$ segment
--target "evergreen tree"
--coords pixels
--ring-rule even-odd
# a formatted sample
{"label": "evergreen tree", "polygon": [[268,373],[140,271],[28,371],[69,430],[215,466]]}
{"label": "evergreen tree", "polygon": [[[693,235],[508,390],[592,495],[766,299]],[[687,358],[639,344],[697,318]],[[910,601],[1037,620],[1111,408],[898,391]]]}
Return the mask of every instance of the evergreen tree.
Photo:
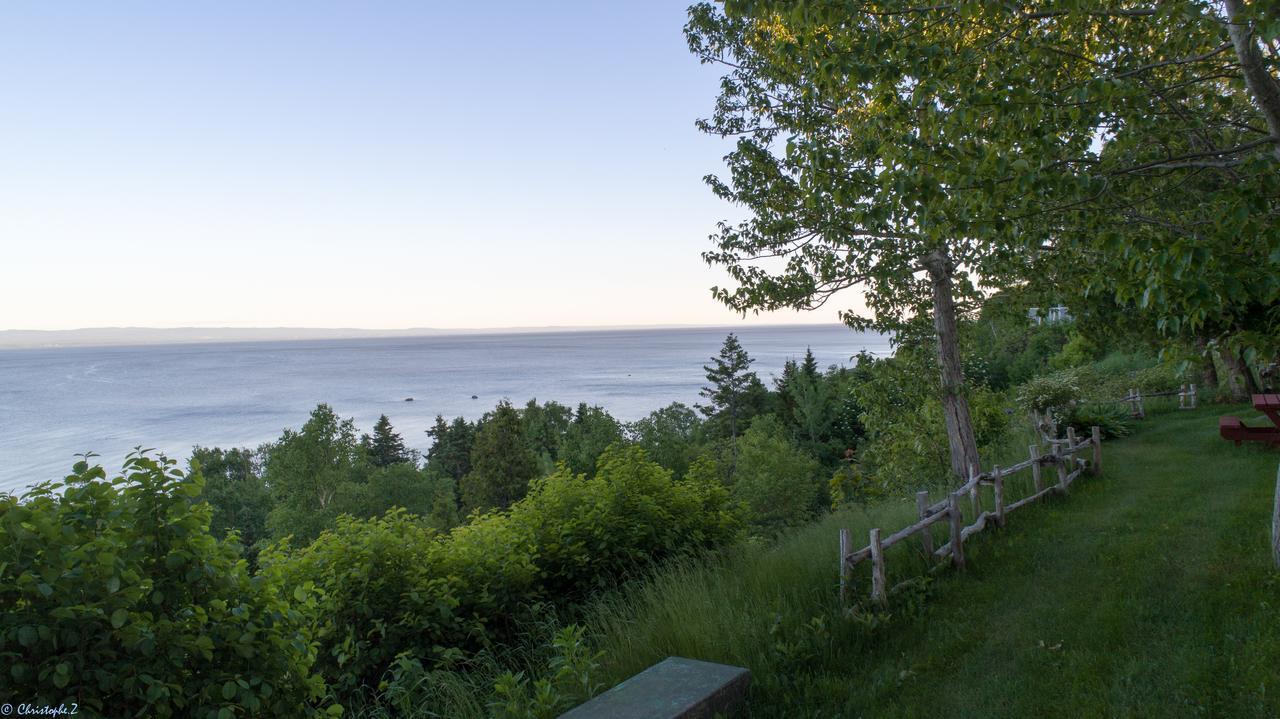
{"label": "evergreen tree", "polygon": [[459,416],[447,424],[441,415],[437,415],[434,425],[426,432],[434,441],[426,455],[427,467],[433,471],[450,478],[457,483],[471,471],[471,455],[476,433],[476,426]]}
{"label": "evergreen tree", "polygon": [[372,438],[365,436],[364,443],[370,462],[376,467],[386,467],[396,464],[413,462],[413,455],[406,449],[401,435],[395,432],[387,416],[383,413],[375,425]]}
{"label": "evergreen tree", "polygon": [[698,407],[708,417],[724,424],[727,428],[729,438],[737,438],[739,427],[749,416],[755,398],[767,392],[754,372],[749,371],[752,360],[734,334],[730,333],[726,338],[718,355],[712,358],[713,365],[705,365],[706,377],[710,385],[702,388],[700,395],[709,400],[709,404]]}
{"label": "evergreen tree", "polygon": [[802,375],[810,382],[815,383],[820,379],[821,375],[816,359],[812,351],[811,347],[807,347],[804,359],[800,365],[799,370]]}
{"label": "evergreen tree", "polygon": [[580,403],[566,432],[558,459],[566,464],[573,473],[594,477],[597,460],[611,444],[623,441],[622,429],[620,423],[601,407]]}
{"label": "evergreen tree", "polygon": [[529,482],[537,476],[538,460],[530,448],[519,413],[509,402],[504,400],[478,426],[471,454],[471,471],[461,479],[462,502],[470,510],[503,509],[526,495]]}

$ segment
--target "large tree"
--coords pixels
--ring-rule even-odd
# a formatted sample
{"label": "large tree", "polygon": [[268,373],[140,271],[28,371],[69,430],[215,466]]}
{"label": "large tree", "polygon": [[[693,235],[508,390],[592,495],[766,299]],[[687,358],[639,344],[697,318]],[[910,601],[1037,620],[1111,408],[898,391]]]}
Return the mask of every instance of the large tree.
{"label": "large tree", "polygon": [[[1273,37],[1277,26],[1238,2],[1232,23],[1207,2],[1074,3],[1042,8],[972,0],[951,3],[728,1],[722,12],[707,3],[693,7],[687,32],[691,48],[701,59],[728,67],[715,113],[700,126],[713,134],[737,138],[726,179],[708,178],[717,194],[750,210],[748,221],[721,227],[707,261],[726,267],[737,286],[716,291],[721,300],[740,310],[819,307],[840,289],[860,287],[870,314],[843,313],[852,326],[896,331],[914,316],[932,312],[953,470],[962,473],[976,458],[955,321],[981,294],[977,289],[1015,286],[1069,268],[1081,285],[1143,309],[1166,331],[1203,330],[1215,316],[1239,335],[1242,322],[1274,306],[1279,281],[1265,279],[1276,261],[1274,138],[1264,108],[1276,65],[1274,47],[1263,53],[1257,39]],[[1231,35],[1245,35],[1245,63],[1231,61]],[[1206,263],[1207,277],[1198,283],[1190,266]]]}
{"label": "large tree", "polygon": [[519,412],[505,399],[479,423],[471,453],[471,470],[461,481],[462,502],[468,510],[504,509],[525,496],[530,482],[538,474],[538,461],[529,444]]}
{"label": "large tree", "polygon": [[376,467],[386,467],[396,464],[415,462],[415,455],[407,449],[400,434],[395,431],[388,417],[383,413],[375,424],[372,437],[367,435],[361,439],[371,464]]}
{"label": "large tree", "polygon": [[300,430],[286,429],[279,440],[267,450],[263,476],[276,502],[268,517],[268,525],[276,537],[291,535],[301,542],[315,538],[339,513],[366,504],[365,488],[361,480],[364,454],[352,419],[342,419],[328,404],[319,404]]}
{"label": "large tree", "polygon": [[736,440],[741,425],[751,416],[754,402],[753,397],[766,391],[756,374],[749,369],[753,361],[734,333],[729,333],[718,354],[711,358],[712,364],[703,366],[708,384],[700,390],[700,395],[708,400],[708,404],[698,406],[705,416],[722,425],[730,439]]}

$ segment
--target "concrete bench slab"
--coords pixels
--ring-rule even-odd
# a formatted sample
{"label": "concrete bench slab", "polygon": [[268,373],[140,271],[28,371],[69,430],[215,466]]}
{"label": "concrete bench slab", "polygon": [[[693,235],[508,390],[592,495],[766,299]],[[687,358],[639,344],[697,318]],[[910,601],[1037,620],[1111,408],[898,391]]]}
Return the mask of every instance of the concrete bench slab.
{"label": "concrete bench slab", "polygon": [[560,719],[709,719],[719,713],[727,713],[744,699],[750,679],[750,671],[743,668],[677,657],[670,657],[589,701],[561,715]]}

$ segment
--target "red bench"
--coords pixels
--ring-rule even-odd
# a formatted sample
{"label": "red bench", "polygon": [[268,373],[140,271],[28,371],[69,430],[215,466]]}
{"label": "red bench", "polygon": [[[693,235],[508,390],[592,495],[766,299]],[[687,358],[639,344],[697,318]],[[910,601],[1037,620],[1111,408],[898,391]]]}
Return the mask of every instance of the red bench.
{"label": "red bench", "polygon": [[1234,442],[1237,447],[1243,441],[1262,441],[1280,444],[1280,428],[1272,427],[1251,427],[1243,423],[1239,418],[1232,416],[1221,416],[1219,424],[1220,434],[1223,438]]}

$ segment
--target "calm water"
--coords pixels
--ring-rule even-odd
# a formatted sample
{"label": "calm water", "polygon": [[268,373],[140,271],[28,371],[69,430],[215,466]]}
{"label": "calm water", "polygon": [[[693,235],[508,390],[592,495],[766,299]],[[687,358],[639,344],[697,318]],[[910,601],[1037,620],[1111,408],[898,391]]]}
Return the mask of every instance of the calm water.
{"label": "calm water", "polygon": [[[65,476],[77,452],[96,451],[109,472],[117,470],[126,451],[143,444],[184,460],[192,446],[254,446],[277,438],[284,427],[300,427],[316,403],[330,403],[343,417],[354,417],[361,431],[369,431],[379,414],[386,413],[410,446],[425,450],[431,440],[424,433],[437,414],[477,418],[504,397],[520,405],[530,398],[602,405],[620,420],[633,420],[676,400],[693,405],[705,380],[702,367],[719,348],[728,330],[701,328],[475,335],[406,338],[9,350],[0,350],[0,490],[17,490],[30,483]],[[857,333],[840,326],[734,328],[763,380],[779,373],[787,357],[799,357],[809,345],[822,365],[845,364],[861,349],[888,354],[888,338]]]}

